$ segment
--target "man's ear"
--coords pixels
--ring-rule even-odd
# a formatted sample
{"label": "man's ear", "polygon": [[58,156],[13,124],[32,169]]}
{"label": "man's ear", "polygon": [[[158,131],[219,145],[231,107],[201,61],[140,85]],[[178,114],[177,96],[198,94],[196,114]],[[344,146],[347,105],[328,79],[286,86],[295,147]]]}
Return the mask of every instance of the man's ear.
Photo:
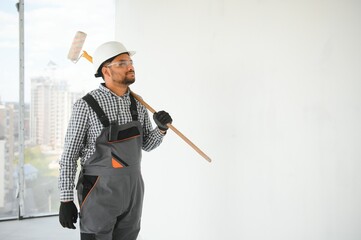
{"label": "man's ear", "polygon": [[109,68],[103,66],[101,70],[104,77],[106,76],[110,76],[110,72]]}

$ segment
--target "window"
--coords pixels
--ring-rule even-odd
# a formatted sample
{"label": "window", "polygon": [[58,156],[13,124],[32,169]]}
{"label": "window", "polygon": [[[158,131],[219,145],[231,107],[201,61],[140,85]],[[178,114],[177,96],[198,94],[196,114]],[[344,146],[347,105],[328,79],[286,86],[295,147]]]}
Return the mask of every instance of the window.
{"label": "window", "polygon": [[[19,15],[15,1],[0,1],[0,19],[2,23],[2,29],[0,37],[0,64],[5,71],[0,71],[0,204],[0,219],[54,214],[58,212],[59,204],[59,195],[57,183],[59,167],[58,163],[62,150],[68,121],[70,117],[72,104],[88,91],[97,87],[100,81],[94,78],[92,64],[82,58],[75,64],[66,58],[76,31],[82,31],[88,34],[83,49],[91,54],[98,45],[106,41],[114,40],[114,0],[94,1],[90,2],[85,0],[74,1],[70,0],[55,1],[31,0],[25,1],[24,12],[24,23],[25,41],[24,47],[25,61],[24,94],[25,104],[23,108],[24,138],[24,152],[19,150],[19,36]],[[25,183],[19,190],[19,172],[23,168]],[[19,165],[19,157],[22,153],[24,157],[24,164]],[[19,213],[19,205],[20,201],[24,202],[23,211]],[[20,190],[24,191],[23,200],[19,194]]]}

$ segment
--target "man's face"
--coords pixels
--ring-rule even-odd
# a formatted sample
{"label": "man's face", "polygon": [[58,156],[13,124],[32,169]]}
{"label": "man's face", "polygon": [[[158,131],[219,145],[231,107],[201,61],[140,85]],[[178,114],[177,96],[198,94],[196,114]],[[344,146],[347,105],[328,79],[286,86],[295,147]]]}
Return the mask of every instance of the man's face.
{"label": "man's face", "polygon": [[106,66],[109,70],[111,79],[114,83],[119,84],[126,85],[130,85],[135,82],[135,73],[132,60],[131,59],[127,52],[116,57],[111,63],[106,65]]}

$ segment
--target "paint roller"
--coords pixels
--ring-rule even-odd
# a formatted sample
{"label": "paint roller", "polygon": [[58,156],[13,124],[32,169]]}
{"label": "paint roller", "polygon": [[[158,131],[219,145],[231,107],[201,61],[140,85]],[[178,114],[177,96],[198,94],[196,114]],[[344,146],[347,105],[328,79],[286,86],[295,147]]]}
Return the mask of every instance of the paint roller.
{"label": "paint roller", "polygon": [[81,57],[83,57],[87,59],[88,61],[92,62],[92,58],[87,52],[83,50],[82,54],[80,54],[81,51],[85,41],[87,34],[83,32],[79,31],[75,33],[75,35],[70,49],[67,57],[70,60],[74,63],[77,63]]}
{"label": "paint roller", "polygon": [[[92,58],[86,51],[82,50],[83,45],[85,41],[87,34],[83,32],[79,31],[75,33],[75,35],[70,49],[68,55],[68,59],[70,59],[73,63],[77,63],[81,57],[83,57],[92,63]],[[211,162],[211,159],[191,141],[177,129],[171,124],[167,124],[168,127],[180,137],[208,162]],[[154,114],[156,111],[139,96],[133,92],[131,90],[131,94],[144,106],[151,112]]]}

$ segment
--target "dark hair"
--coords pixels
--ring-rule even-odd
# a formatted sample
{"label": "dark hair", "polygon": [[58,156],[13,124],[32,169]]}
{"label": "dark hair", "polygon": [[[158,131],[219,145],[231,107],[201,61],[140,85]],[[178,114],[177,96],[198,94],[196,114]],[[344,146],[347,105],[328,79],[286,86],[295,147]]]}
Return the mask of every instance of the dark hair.
{"label": "dark hair", "polygon": [[95,77],[102,77],[104,80],[104,78],[103,74],[101,70],[103,66],[108,64],[112,62],[112,61],[119,55],[115,56],[111,58],[108,59],[101,64],[98,69],[95,75]]}

